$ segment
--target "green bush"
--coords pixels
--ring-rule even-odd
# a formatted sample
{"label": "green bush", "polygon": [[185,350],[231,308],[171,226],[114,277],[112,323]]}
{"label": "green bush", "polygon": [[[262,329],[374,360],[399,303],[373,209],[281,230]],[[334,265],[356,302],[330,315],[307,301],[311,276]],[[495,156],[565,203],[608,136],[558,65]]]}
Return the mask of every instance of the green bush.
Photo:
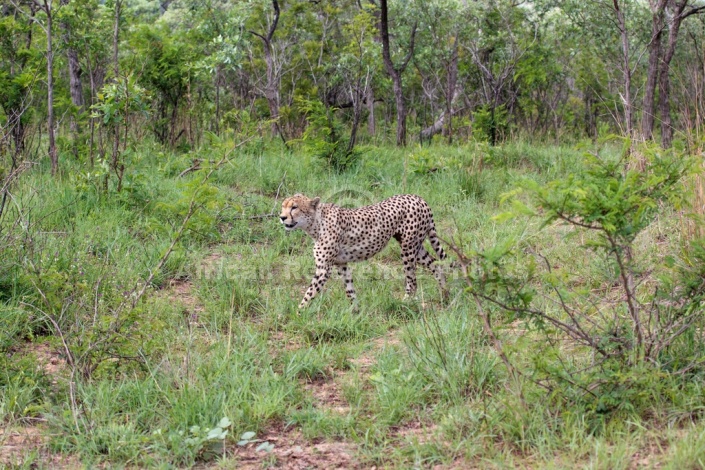
{"label": "green bush", "polygon": [[362,153],[354,147],[350,147],[349,139],[344,138],[345,133],[343,125],[332,115],[333,111],[318,100],[309,100],[299,99],[298,104],[301,113],[306,115],[308,123],[301,139],[308,153],[323,160],[335,171],[342,172],[350,169],[356,165],[360,159]]}
{"label": "green bush", "polygon": [[[543,184],[527,180],[522,187],[528,198],[522,199],[522,191],[510,193],[513,211],[500,216],[498,220],[529,215],[540,218],[542,228],[560,223],[583,235],[580,250],[585,250],[611,268],[603,271],[604,281],[619,290],[618,300],[607,300],[599,293],[580,287],[584,268],[553,260],[549,246],[543,249],[527,242],[516,243],[511,240],[476,255],[469,279],[470,291],[477,300],[484,315],[502,318],[503,323],[519,322],[540,334],[547,347],[536,354],[529,377],[546,385],[569,403],[581,402],[596,415],[609,415],[621,411],[639,413],[660,399],[667,400],[678,386],[678,377],[696,367],[700,370],[698,357],[703,348],[693,343],[688,351],[682,340],[701,327],[701,311],[705,286],[689,282],[666,265],[648,265],[636,255],[635,240],[644,233],[665,205],[681,206],[688,196],[681,181],[691,168],[690,159],[648,147],[642,151],[648,163],[643,170],[630,168],[626,159],[618,160],[587,157],[585,172]],[[641,281],[652,270],[657,272],[647,284]],[[698,253],[698,244],[687,251]]]}

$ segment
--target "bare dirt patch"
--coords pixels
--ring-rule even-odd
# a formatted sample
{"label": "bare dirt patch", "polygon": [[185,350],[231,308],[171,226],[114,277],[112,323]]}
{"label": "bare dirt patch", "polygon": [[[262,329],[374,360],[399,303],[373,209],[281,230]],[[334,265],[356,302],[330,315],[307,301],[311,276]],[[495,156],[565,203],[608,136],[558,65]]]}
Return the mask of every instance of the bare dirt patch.
{"label": "bare dirt patch", "polygon": [[169,281],[169,287],[166,295],[171,299],[180,302],[185,308],[194,313],[198,313],[203,311],[204,307],[193,293],[193,285],[189,280],[181,279],[173,279]]}
{"label": "bare dirt patch", "polygon": [[350,362],[357,367],[362,373],[366,372],[377,362],[376,359],[377,353],[387,347],[395,347],[400,346],[402,342],[398,335],[398,331],[394,330],[380,337],[375,339],[370,342],[370,348],[365,352],[356,358],[350,359]]}
{"label": "bare dirt patch", "polygon": [[65,358],[62,356],[62,350],[52,346],[47,341],[41,342],[28,342],[14,348],[15,353],[21,356],[26,356],[30,355],[35,357],[39,368],[49,377],[52,379],[52,384],[56,384],[57,378],[66,374],[69,368]]}
{"label": "bare dirt patch", "polygon": [[223,258],[223,254],[218,252],[214,252],[205,256],[202,260],[200,266],[200,274],[207,276],[211,275],[217,270],[220,263]]}
{"label": "bare dirt patch", "polygon": [[310,393],[313,398],[315,407],[327,410],[344,415],[350,413],[350,406],[344,398],[342,390],[339,384],[332,378],[320,378],[304,384],[304,388]]}
{"label": "bare dirt patch", "polygon": [[25,427],[8,427],[4,429],[0,429],[0,467],[15,465],[20,465],[32,458],[32,454],[36,452],[34,458],[43,464],[48,468],[57,469],[70,469],[81,468],[80,462],[76,456],[68,456],[49,452],[46,445],[46,438],[43,433],[44,429],[40,426],[27,426]]}
{"label": "bare dirt patch", "polygon": [[263,463],[267,462],[275,467],[291,470],[316,469],[355,469],[364,467],[354,458],[354,445],[344,442],[306,441],[298,430],[289,430],[279,427],[271,430],[257,437],[275,446],[271,452],[257,451],[258,443],[253,443],[243,447],[237,447],[234,454],[238,464],[238,468],[248,470],[261,469]]}
{"label": "bare dirt patch", "polygon": [[432,423],[424,423],[417,420],[406,423],[403,425],[392,428],[392,433],[399,438],[415,442],[420,444],[430,442],[437,432],[438,426]]}
{"label": "bare dirt patch", "polygon": [[664,460],[664,455],[668,447],[668,442],[666,441],[654,440],[650,439],[638,450],[632,455],[628,468],[633,469],[649,468],[653,469],[658,468],[662,468],[666,462]]}
{"label": "bare dirt patch", "polygon": [[[178,302],[183,305],[188,312],[196,315],[204,311],[204,306],[197,297],[194,292],[194,286],[192,280],[188,278],[177,278],[168,280],[168,287],[164,290],[164,295],[171,300]],[[209,254],[202,259],[200,266],[200,274],[205,276],[212,274],[217,269],[217,265],[223,257],[222,253],[215,252]]]}
{"label": "bare dirt patch", "polygon": [[283,351],[293,352],[303,347],[304,343],[300,338],[294,337],[291,336],[282,331],[275,331],[277,332],[272,332],[268,340],[268,344],[273,356],[277,355]]}

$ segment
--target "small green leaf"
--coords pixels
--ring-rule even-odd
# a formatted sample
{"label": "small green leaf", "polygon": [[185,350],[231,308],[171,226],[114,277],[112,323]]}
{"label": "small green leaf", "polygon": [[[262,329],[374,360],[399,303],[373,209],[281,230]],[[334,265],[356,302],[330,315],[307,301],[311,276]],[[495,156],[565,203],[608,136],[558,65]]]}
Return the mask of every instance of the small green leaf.
{"label": "small green leaf", "polygon": [[512,201],[512,207],[515,213],[518,214],[533,216],[536,215],[534,211],[522,202],[516,199]]}
{"label": "small green leaf", "polygon": [[263,451],[268,453],[272,451],[275,447],[274,444],[268,443],[270,442],[264,442],[257,446],[256,451],[261,452]]}
{"label": "small green leaf", "polygon": [[248,441],[255,437],[256,434],[257,433],[249,431],[251,432],[246,432],[241,435],[240,439],[246,441]]}
{"label": "small green leaf", "polygon": [[492,217],[492,220],[499,223],[503,223],[515,218],[516,214],[515,213],[511,211],[507,211],[496,215]]}
{"label": "small green leaf", "polygon": [[217,427],[210,430],[207,436],[207,440],[221,439],[221,440],[225,438],[227,434],[227,431],[222,429],[218,427]]}

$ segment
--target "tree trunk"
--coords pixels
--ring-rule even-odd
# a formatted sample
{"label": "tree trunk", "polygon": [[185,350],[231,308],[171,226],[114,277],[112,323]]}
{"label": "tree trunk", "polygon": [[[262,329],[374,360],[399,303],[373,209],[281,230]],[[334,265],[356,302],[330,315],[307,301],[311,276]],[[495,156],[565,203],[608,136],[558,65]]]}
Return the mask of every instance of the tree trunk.
{"label": "tree trunk", "polygon": [[352,152],[356,143],[356,139],[359,125],[361,120],[362,112],[363,99],[368,88],[368,82],[370,78],[370,73],[368,72],[363,85],[362,79],[359,75],[355,85],[351,90],[351,97],[353,104],[353,120],[350,137],[347,150],[348,154]]}
{"label": "tree trunk", "polygon": [[414,25],[411,32],[409,49],[406,57],[402,63],[396,68],[391,60],[389,33],[388,8],[386,0],[380,0],[380,30],[382,42],[382,52],[385,69],[392,80],[395,98],[397,122],[396,141],[397,146],[406,146],[406,117],[407,113],[403,94],[402,79],[402,75],[408,64],[413,54],[415,36],[417,25]]}
{"label": "tree trunk", "polygon": [[58,157],[55,140],[54,106],[53,99],[54,90],[53,73],[53,62],[52,25],[52,19],[51,0],[44,0],[43,6],[47,16],[46,28],[47,42],[47,89],[48,95],[47,100],[49,147],[49,155],[51,162],[51,172],[54,177],[58,173]]}
{"label": "tree trunk", "polygon": [[375,135],[376,127],[375,117],[374,102],[374,93],[371,84],[368,84],[367,91],[367,98],[368,117],[367,121],[368,129],[368,133],[371,137]]}
{"label": "tree trunk", "polygon": [[652,12],[652,21],[651,40],[648,46],[649,55],[648,62],[647,78],[645,86],[642,121],[642,133],[645,140],[651,140],[653,137],[653,132],[655,117],[655,91],[659,76],[661,52],[661,42],[664,23],[664,11],[667,0],[651,0],[650,5]]}
{"label": "tree trunk", "polygon": [[624,11],[620,8],[619,0],[613,0],[613,4],[621,39],[622,53],[622,69],[624,84],[623,96],[625,132],[630,138],[633,134],[633,106],[631,92],[631,84],[632,78],[630,64],[630,55],[628,31],[626,25],[626,20],[624,15]]}
{"label": "tree trunk", "polygon": [[453,46],[450,63],[448,65],[448,76],[445,96],[447,121],[446,126],[446,135],[448,144],[451,144],[453,139],[452,130],[453,103],[456,96],[456,92],[458,69],[458,47],[457,34]]}
{"label": "tree trunk", "polygon": [[220,111],[220,68],[218,65],[216,68],[215,86],[216,90],[215,103],[215,127],[214,125],[215,134],[219,136],[220,135],[219,131]]}
{"label": "tree trunk", "polygon": [[452,121],[452,117],[462,111],[462,107],[459,109],[454,107],[454,105],[460,97],[461,93],[457,86],[453,86],[454,90],[454,93],[450,101],[450,107],[446,103],[446,108],[436,120],[434,123],[422,130],[420,135],[422,140],[430,139],[438,133],[443,131],[444,127],[447,129],[448,125],[448,121]]}
{"label": "tree trunk", "polygon": [[279,86],[275,69],[274,60],[271,49],[271,44],[267,43],[265,46],[265,60],[267,68],[267,81],[264,93],[270,112],[270,118],[272,121],[272,135],[275,136],[280,133],[281,128],[279,123],[280,113],[279,115],[280,103]]}
{"label": "tree trunk", "polygon": [[275,16],[266,36],[252,31],[249,32],[261,39],[263,43],[266,67],[266,84],[264,90],[264,95],[267,101],[272,121],[272,135],[275,136],[278,134],[286,146],[288,146],[279,121],[280,99],[280,95],[279,91],[280,85],[280,76],[276,69],[275,61],[272,50],[272,39],[276,31],[280,15],[280,8],[277,0],[272,0],[272,4]]}
{"label": "tree trunk", "polygon": [[82,110],[84,105],[84,101],[81,77],[83,72],[80,66],[77,50],[70,48],[67,51],[70,82],[70,91],[72,102],[75,106]]}
{"label": "tree trunk", "polygon": [[165,14],[173,0],[162,0],[159,2],[160,6],[159,10],[160,16]]}
{"label": "tree trunk", "polygon": [[406,121],[407,113],[403,94],[401,74],[397,72],[392,75],[393,85],[393,90],[395,99],[396,111],[396,120],[397,124],[396,129],[396,146],[406,146]]}
{"label": "tree trunk", "polygon": [[598,137],[597,128],[597,123],[596,114],[593,108],[594,102],[593,91],[591,87],[586,87],[583,93],[584,104],[585,108],[585,115],[584,119],[585,125],[585,132],[590,138],[595,139]]}
{"label": "tree trunk", "polygon": [[[121,1],[116,1],[115,4],[113,37],[113,56],[114,78],[115,82],[119,83],[119,63],[118,59],[119,47],[119,24],[121,11]],[[120,128],[118,122],[114,122],[113,128],[112,161],[111,165],[113,170],[118,176],[119,158],[120,134]],[[107,191],[108,186],[108,176],[106,173],[104,185]]]}
{"label": "tree trunk", "polygon": [[421,131],[420,135],[422,140],[429,140],[436,134],[442,131],[446,124],[447,118],[447,111],[443,111],[436,121],[432,124]]}
{"label": "tree trunk", "polygon": [[[93,169],[95,160],[94,157],[95,118],[91,114],[89,117],[90,134],[89,145],[89,158],[90,168]],[[88,67],[90,83],[90,99],[91,107],[95,102],[96,91],[95,76],[94,72],[92,69],[92,65],[90,54],[88,54]]]}
{"label": "tree trunk", "polygon": [[113,40],[113,58],[114,78],[117,82],[119,75],[118,47],[119,37],[119,27],[120,13],[122,1],[118,0],[115,3],[114,19]]}
{"label": "tree trunk", "polygon": [[[83,111],[84,102],[82,85],[81,81],[82,69],[81,69],[77,50],[71,44],[71,34],[69,22],[64,21],[61,26],[63,30],[63,41],[66,46],[68,65],[68,71],[70,87],[70,94],[73,105],[78,108],[79,112]],[[72,115],[70,123],[72,133],[77,134],[79,130],[76,117]],[[60,3],[63,6],[68,5],[70,0],[61,0]]]}
{"label": "tree trunk", "polygon": [[670,17],[668,23],[668,40],[661,67],[659,77],[659,109],[661,117],[661,144],[662,148],[666,149],[671,147],[673,138],[673,132],[670,108],[670,64],[675,52],[679,30],[684,17],[683,12],[689,0],[685,0],[670,7],[668,12]]}

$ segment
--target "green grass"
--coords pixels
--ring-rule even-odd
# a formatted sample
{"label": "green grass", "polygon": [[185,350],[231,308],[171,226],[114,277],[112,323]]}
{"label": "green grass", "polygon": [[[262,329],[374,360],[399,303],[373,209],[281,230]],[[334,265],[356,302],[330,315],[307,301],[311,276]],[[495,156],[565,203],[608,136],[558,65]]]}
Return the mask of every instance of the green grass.
{"label": "green grass", "polygon": [[[608,290],[615,269],[577,246],[573,235],[558,226],[537,233],[538,221],[498,222],[501,196],[526,178],[540,183],[581,171],[581,150],[516,143],[494,148],[477,146],[413,149],[365,148],[359,164],[339,175],[309,156],[283,151],[273,142],[251,153],[244,151],[214,173],[205,191],[197,188],[204,171],[179,177],[193,157],[146,149],[130,170],[130,183],[122,193],[102,191],[102,180],[72,176],[88,170],[70,161],[61,176],[53,180],[43,167],[25,175],[14,190],[17,203],[3,218],[3,228],[16,219],[25,221],[10,231],[0,262],[0,422],[9,429],[38,428],[43,438],[11,461],[28,465],[53,454],[75,459],[87,466],[191,466],[197,463],[233,467],[242,457],[237,438],[250,431],[275,445],[273,453],[251,451],[264,463],[287,463],[287,451],[298,446],[311,454],[315,445],[340,443],[359,465],[398,468],[444,466],[560,468],[627,468],[638,464],[693,468],[703,466],[702,377],[693,375],[691,387],[669,387],[670,400],[655,392],[649,408],[623,412],[613,418],[597,416],[576,400],[570,403],[528,379],[512,377],[491,345],[460,273],[447,265],[452,299],[444,304],[432,275],[421,271],[417,298],[403,301],[404,284],[398,246],[393,243],[373,260],[352,266],[359,299],[352,307],[336,274],[307,311],[295,311],[313,272],[312,242],[301,232],[285,233],[275,217],[249,218],[277,211],[282,197],[298,192],[355,207],[399,193],[417,193],[430,202],[441,238],[456,241],[467,252],[486,249],[514,237],[572,267],[579,287]],[[678,218],[667,210],[636,244],[645,261],[677,252]],[[527,373],[548,349],[533,333],[510,323],[499,331],[513,362]],[[130,302],[170,245],[197,189],[199,208],[170,257],[134,309]],[[224,455],[220,440],[207,436],[225,416],[229,419]],[[40,344],[61,355],[52,368],[36,351]],[[218,148],[202,150],[200,158],[218,159]],[[664,233],[668,242],[656,248],[653,238]]]}

